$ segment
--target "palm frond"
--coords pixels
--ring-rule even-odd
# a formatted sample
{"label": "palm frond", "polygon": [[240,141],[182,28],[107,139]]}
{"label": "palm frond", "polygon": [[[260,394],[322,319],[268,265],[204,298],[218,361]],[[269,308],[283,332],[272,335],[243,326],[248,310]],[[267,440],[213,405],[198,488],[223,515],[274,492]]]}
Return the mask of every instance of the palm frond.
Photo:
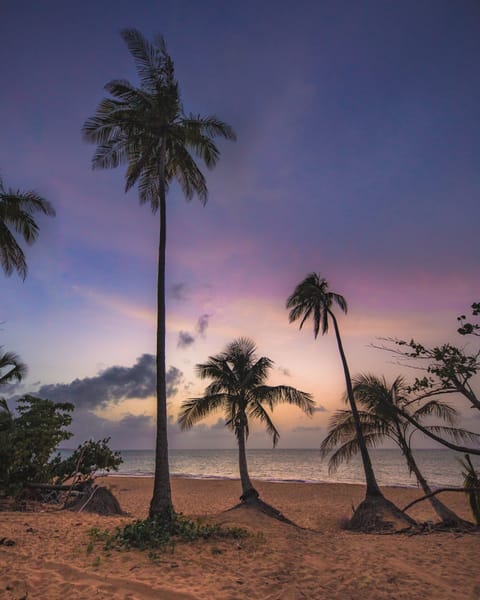
{"label": "palm frond", "polygon": [[462,428],[445,426],[435,425],[423,425],[424,429],[428,430],[437,435],[440,436],[444,435],[449,437],[455,441],[459,441],[463,440],[476,442],[480,444],[480,434]]}
{"label": "palm frond", "polygon": [[212,395],[208,395],[198,398],[192,398],[185,401],[181,404],[178,422],[182,430],[188,430],[206,416],[220,409],[224,404],[228,403],[228,395],[223,393],[222,394]]}
{"label": "palm frond", "polygon": [[311,394],[298,390],[294,387],[281,385],[275,386],[260,385],[253,388],[248,396],[256,403],[266,402],[271,410],[280,403],[285,403],[299,407],[304,412],[310,416],[314,414],[315,403],[312,398]]}
{"label": "palm frond", "polygon": [[[328,467],[329,474],[336,472],[341,464],[345,462],[348,462],[359,452],[360,448],[357,437],[352,437],[335,450],[329,460]],[[383,437],[375,432],[364,434],[364,440],[367,447],[375,447],[383,441]]]}
{"label": "palm frond", "polygon": [[435,416],[443,420],[452,425],[455,423],[458,417],[458,412],[455,408],[444,402],[437,400],[430,400],[422,406],[415,410],[412,415],[416,420],[426,416]]}
{"label": "palm frond", "polygon": [[249,405],[248,414],[249,417],[258,419],[260,421],[264,424],[266,428],[268,433],[272,436],[273,446],[274,447],[277,445],[280,435],[277,429],[273,423],[269,415],[262,405],[258,402],[254,402]]}

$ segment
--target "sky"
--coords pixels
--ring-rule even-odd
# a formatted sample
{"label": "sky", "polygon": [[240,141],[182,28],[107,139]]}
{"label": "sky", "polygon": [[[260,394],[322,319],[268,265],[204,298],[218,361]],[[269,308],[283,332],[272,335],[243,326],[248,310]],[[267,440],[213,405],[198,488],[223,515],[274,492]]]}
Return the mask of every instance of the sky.
{"label": "sky", "polygon": [[[82,140],[81,129],[106,93],[102,87],[113,78],[137,81],[133,61],[119,33],[123,28],[137,28],[147,37],[162,33],[174,62],[186,113],[215,115],[235,128],[237,142],[218,141],[222,159],[207,175],[209,203],[187,202],[174,184],[167,197],[167,371],[170,448],[234,448],[234,440],[218,413],[189,432],[180,432],[176,422],[181,401],[202,395],[206,383],[196,377],[194,367],[241,335],[254,339],[260,355],[275,361],[268,383],[294,386],[313,395],[317,409],[311,419],[293,407],[278,407],[273,415],[284,448],[317,448],[324,437],[332,411],[343,407],[344,379],[333,333],[315,340],[312,325],[289,324],[285,300],[309,272],[320,272],[334,291],[345,296],[350,310],[338,318],[351,373],[369,372],[392,379],[401,373],[411,380],[416,373],[401,366],[387,353],[371,347],[382,337],[413,338],[426,343],[473,344],[456,334],[456,317],[479,299],[480,85],[477,66],[480,49],[480,6],[476,0],[357,0],[286,1],[102,0],[66,1],[0,0],[1,77],[0,102],[0,173],[7,188],[36,191],[54,204],[56,218],[38,217],[40,237],[26,252],[29,270],[25,281],[16,275],[0,278],[0,345],[19,354],[30,370],[21,385],[1,390],[7,398],[29,393],[75,404],[72,446],[84,439],[110,436],[115,448],[152,448],[154,444],[154,371],[158,216],[139,204],[136,189],[124,193],[124,168],[92,172],[93,147]],[[456,400],[465,427],[480,432],[480,419],[473,417],[465,402]],[[271,441],[261,427],[253,427],[249,447],[271,447]]]}

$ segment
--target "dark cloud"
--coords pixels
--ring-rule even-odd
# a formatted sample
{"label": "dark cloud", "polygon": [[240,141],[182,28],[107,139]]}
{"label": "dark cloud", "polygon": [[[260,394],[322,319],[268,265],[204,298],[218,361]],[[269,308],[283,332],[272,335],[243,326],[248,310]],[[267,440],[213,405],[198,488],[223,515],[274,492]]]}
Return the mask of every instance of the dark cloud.
{"label": "dark cloud", "polygon": [[314,408],[314,412],[327,412],[327,410],[324,406],[320,405],[318,405]]}
{"label": "dark cloud", "polygon": [[[97,376],[77,379],[67,384],[50,384],[41,386],[34,394],[58,402],[71,402],[78,408],[92,409],[105,407],[110,403],[117,403],[123,399],[136,398],[144,399],[156,395],[156,367],[155,356],[150,354],[143,354],[132,367],[112,366],[100,372]],[[173,396],[177,391],[178,383],[183,379],[183,373],[175,367],[171,366],[166,374],[167,397]]]}
{"label": "dark cloud", "polygon": [[119,420],[112,420],[97,415],[86,409],[74,410],[72,423],[69,428],[75,436],[65,443],[63,447],[75,447],[84,441],[90,439],[98,440],[110,436],[110,447],[116,449],[150,449],[155,447],[155,419],[148,415],[139,415],[127,414]]}
{"label": "dark cloud", "polygon": [[187,284],[184,282],[180,282],[172,285],[169,290],[169,296],[174,299],[180,301],[185,301],[187,298]]}
{"label": "dark cloud", "polygon": [[188,332],[180,331],[178,337],[177,346],[180,348],[186,348],[190,346],[195,342],[195,338]]}
{"label": "dark cloud", "polygon": [[168,370],[166,374],[166,387],[167,399],[173,396],[177,393],[179,384],[183,381],[183,372],[177,368],[172,365]]}
{"label": "dark cloud", "polygon": [[112,366],[100,372],[97,376],[77,379],[68,384],[50,384],[41,386],[36,394],[54,401],[71,402],[80,407],[102,407],[111,402],[117,402],[122,399],[129,398],[146,398],[155,394],[155,376],[156,372],[155,365],[155,357],[150,354],[143,354],[132,367]]}
{"label": "dark cloud", "polygon": [[292,376],[291,375],[291,373],[287,368],[281,367],[279,365],[278,370],[279,372],[288,377]]}
{"label": "dark cloud", "polygon": [[199,335],[204,336],[207,329],[209,325],[209,320],[211,316],[212,315],[206,314],[202,314],[198,319],[196,329],[199,334]]}

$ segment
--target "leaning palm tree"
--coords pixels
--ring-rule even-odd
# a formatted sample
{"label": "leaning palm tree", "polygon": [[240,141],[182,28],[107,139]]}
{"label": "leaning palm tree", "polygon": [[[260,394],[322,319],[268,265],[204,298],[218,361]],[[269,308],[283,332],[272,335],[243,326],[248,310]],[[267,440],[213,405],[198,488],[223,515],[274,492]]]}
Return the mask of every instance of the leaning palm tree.
{"label": "leaning palm tree", "polygon": [[27,265],[25,255],[15,235],[22,237],[26,243],[30,245],[36,240],[39,228],[34,218],[34,213],[40,213],[50,216],[55,216],[55,210],[49,201],[43,198],[33,191],[22,191],[5,188],[0,176],[0,260],[4,273],[9,277],[15,270],[24,280],[27,274]]}
{"label": "leaning palm tree", "polygon": [[273,361],[267,357],[257,357],[254,341],[247,338],[239,338],[230,343],[222,353],[210,357],[206,363],[196,365],[196,372],[200,378],[212,380],[202,397],[189,399],[182,403],[179,421],[182,430],[189,429],[206,416],[219,410],[224,412],[226,425],[236,436],[239,453],[239,467],[242,489],[241,502],[255,501],[259,496],[250,479],[247,466],[246,443],[249,432],[249,419],[256,419],[262,422],[271,436],[275,448],[279,438],[279,433],[272,420],[267,408],[271,411],[278,403],[286,403],[297,406],[309,415],[313,415],[314,403],[309,394],[288,386],[269,386],[265,384],[269,372],[273,365]]}
{"label": "leaning palm tree", "polygon": [[364,501],[356,510],[350,522],[350,529],[369,529],[389,526],[382,519],[383,514],[395,515],[395,519],[412,524],[413,520],[408,517],[384,497],[377,483],[366,443],[364,437],[357,407],[355,401],[349,369],[342,343],[338,323],[333,310],[335,303],[345,314],[347,310],[347,302],[343,296],[329,290],[327,281],[317,273],[310,273],[295,289],[286,301],[286,307],[290,310],[288,319],[291,323],[300,319],[300,330],[308,318],[313,318],[314,335],[316,339],[321,329],[322,336],[328,332],[330,320],[333,323],[337,344],[341,359],[344,373],[347,391],[347,396],[351,409],[355,432],[362,461],[366,482],[366,496]]}
{"label": "leaning palm tree", "polygon": [[216,136],[234,140],[235,134],[231,127],[213,116],[204,117],[184,114],[172,59],[168,54],[163,36],[156,36],[151,44],[136,29],[125,29],[121,34],[134,60],[140,83],[139,88],[124,80],[112,80],[104,88],[112,96],[101,101],[94,116],[87,120],[83,127],[84,139],[98,145],[93,158],[93,169],[113,168],[126,163],[126,192],[137,183],[140,203],[149,203],[153,213],[159,212],[159,230],[157,293],[157,344],[156,353],[157,385],[157,429],[154,491],[150,506],[150,515],[172,512],[172,506],[168,459],[165,367],[165,260],[166,238],[166,195],[170,183],[176,179],[188,201],[196,194],[203,204],[207,199],[207,188],[205,179],[191,153],[202,159],[208,168],[213,168],[219,157],[219,151],[213,140]]}
{"label": "leaning palm tree", "polygon": [[[397,444],[406,460],[409,471],[414,474],[424,493],[428,496],[433,508],[444,524],[459,526],[466,523],[436,497],[432,495],[432,491],[415,460],[411,445],[412,436],[417,430],[405,419],[401,417],[395,407],[408,411],[417,422],[429,417],[438,417],[449,425],[425,425],[428,429],[456,439],[470,439],[477,436],[471,432],[453,426],[458,414],[456,410],[447,403],[436,400],[430,400],[419,405],[408,397],[408,387],[402,377],[398,377],[389,385],[385,379],[369,374],[360,374],[352,379],[354,397],[357,404],[364,409],[358,411],[364,439],[368,447],[376,447],[388,438]],[[331,416],[329,431],[321,445],[321,454],[325,456],[332,453],[329,460],[329,471],[334,473],[342,462],[347,462],[360,451],[351,410],[338,410]]]}

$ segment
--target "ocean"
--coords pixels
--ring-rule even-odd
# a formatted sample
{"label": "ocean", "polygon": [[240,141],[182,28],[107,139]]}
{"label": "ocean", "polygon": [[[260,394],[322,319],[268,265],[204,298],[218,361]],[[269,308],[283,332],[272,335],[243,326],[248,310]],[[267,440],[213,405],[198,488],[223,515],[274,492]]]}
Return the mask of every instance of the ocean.
{"label": "ocean", "polygon": [[[325,482],[364,483],[363,471],[359,457],[340,467],[336,473],[329,475],[328,470],[328,461],[321,458],[318,450],[292,449],[250,450],[247,455],[250,478],[261,480],[280,482]],[[238,479],[238,454],[236,450],[221,449],[223,450],[170,450],[170,475],[193,478],[224,479]],[[462,468],[458,460],[464,456],[447,450],[415,450],[414,455],[420,469],[432,487],[455,486],[462,485]],[[370,451],[375,474],[380,485],[418,487],[415,478],[409,474],[405,461],[398,449],[375,449]],[[154,452],[150,450],[121,450],[123,461],[117,474],[127,476],[151,476],[154,472]],[[476,469],[480,472],[480,456],[471,456]]]}

